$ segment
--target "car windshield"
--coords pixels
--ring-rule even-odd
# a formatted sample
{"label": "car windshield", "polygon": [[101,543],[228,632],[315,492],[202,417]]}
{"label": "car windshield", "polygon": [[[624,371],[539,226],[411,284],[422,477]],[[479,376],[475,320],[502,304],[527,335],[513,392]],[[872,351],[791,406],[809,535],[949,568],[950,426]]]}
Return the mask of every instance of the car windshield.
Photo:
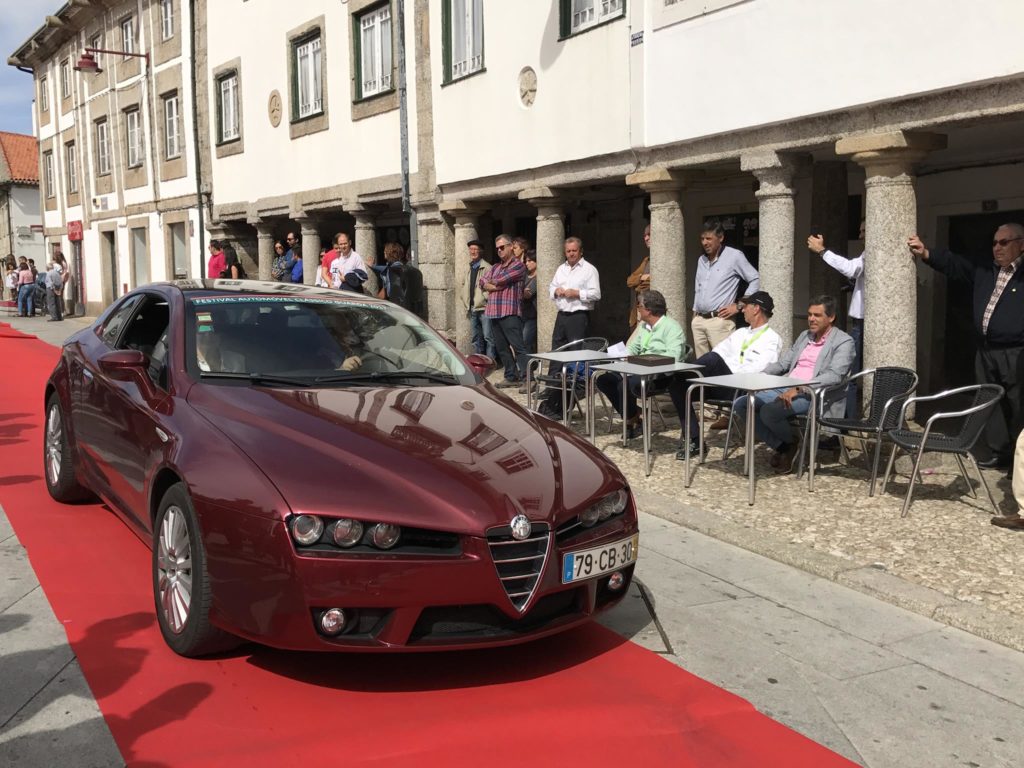
{"label": "car windshield", "polygon": [[395,305],[369,301],[309,297],[246,295],[193,297],[186,304],[186,357],[192,375],[218,383],[246,383],[270,386],[387,386],[472,384],[476,376],[446,342],[416,316]]}

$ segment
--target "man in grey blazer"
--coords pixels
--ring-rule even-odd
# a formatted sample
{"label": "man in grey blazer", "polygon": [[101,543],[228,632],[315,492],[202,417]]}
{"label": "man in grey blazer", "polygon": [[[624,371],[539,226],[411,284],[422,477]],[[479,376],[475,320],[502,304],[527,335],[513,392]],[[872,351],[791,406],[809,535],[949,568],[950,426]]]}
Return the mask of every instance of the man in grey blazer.
{"label": "man in grey blazer", "polygon": [[[816,382],[819,386],[837,384],[848,376],[855,360],[856,350],[853,338],[834,326],[836,311],[836,299],[827,295],[812,297],[808,311],[808,330],[803,332],[793,345],[779,360],[763,369],[765,374],[780,375]],[[797,439],[790,421],[791,416],[806,414],[810,406],[810,397],[805,391],[795,388],[765,391],[757,394],[755,401],[757,437],[774,450],[769,464],[780,473],[790,471],[797,448]],[[826,414],[841,419],[846,405],[841,392],[826,404]],[[741,419],[745,419],[746,401],[745,397],[736,402],[737,412]]]}

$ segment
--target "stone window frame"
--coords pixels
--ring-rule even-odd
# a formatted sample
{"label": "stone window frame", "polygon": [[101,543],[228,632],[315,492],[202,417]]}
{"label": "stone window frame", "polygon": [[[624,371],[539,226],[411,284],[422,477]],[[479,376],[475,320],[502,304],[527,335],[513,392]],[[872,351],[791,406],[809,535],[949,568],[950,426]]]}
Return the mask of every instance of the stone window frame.
{"label": "stone window frame", "polygon": [[64,143],[64,158],[66,171],[65,175],[66,187],[66,193],[70,203],[71,198],[78,195],[79,191],[78,158],[77,148],[75,139]]}
{"label": "stone window frame", "polygon": [[[289,90],[289,135],[292,140],[329,129],[328,64],[328,51],[325,16],[321,15],[291,30],[286,33],[286,49]],[[321,110],[310,115],[300,117],[298,99],[298,48],[316,37],[320,38]]]}
{"label": "stone window frame", "polygon": [[[139,105],[133,105],[123,110],[126,131],[125,138],[126,168],[131,169],[137,168],[143,165],[145,150],[141,110]],[[132,141],[133,129],[133,122],[135,141],[134,146]]]}
{"label": "stone window frame", "polygon": [[[178,90],[161,94],[161,105],[163,136],[163,161],[178,159],[182,154],[180,99]],[[173,117],[169,114],[168,107],[172,102],[174,106]],[[174,141],[173,152],[171,145],[172,136]]]}
{"label": "stone window frame", "polygon": [[[244,152],[243,87],[241,64],[241,58],[237,57],[232,60],[224,63],[212,69],[214,108],[215,123],[215,154],[217,158],[232,156]],[[235,79],[235,104],[237,135],[229,138],[224,138],[223,123],[223,108],[221,88],[223,82],[231,78]]]}
{"label": "stone window frame", "polygon": [[[159,0],[152,3],[150,7],[151,23],[155,33],[151,42],[151,58],[154,66],[159,66],[182,56],[182,21],[181,0]],[[169,36],[164,37],[165,18],[164,14],[165,2],[171,10],[170,20],[171,32]]]}
{"label": "stone window frame", "polygon": [[175,21],[178,14],[175,13],[174,0],[159,0],[158,5],[160,20],[160,42],[166,42],[172,39],[175,35]]}
{"label": "stone window frame", "polygon": [[[121,51],[138,53],[139,26],[136,22],[135,14],[130,12],[118,18],[117,25],[119,31]],[[139,74],[141,71],[140,56],[120,56],[121,60],[116,64],[118,80],[124,80]],[[125,24],[131,24],[131,37],[125,37]]]}
{"label": "stone window frame", "polygon": [[[93,129],[94,137],[96,177],[105,177],[112,174],[113,168],[111,148],[109,115],[104,115],[93,120]],[[101,126],[103,137],[101,140]]]}
{"label": "stone window frame", "polygon": [[[121,117],[124,128],[124,134],[118,134],[124,137],[123,148],[121,155],[124,182],[122,186],[126,189],[142,187],[147,183],[145,125],[143,117],[141,99],[138,95],[139,91],[135,90],[136,96],[139,100],[131,102],[121,108]],[[133,113],[137,114],[139,127],[138,134],[138,148],[140,162],[133,165],[129,163],[129,144],[128,140],[130,115]]]}
{"label": "stone window frame", "polygon": [[53,161],[53,149],[42,151],[44,193],[47,200],[55,199],[56,196],[55,191],[56,182],[55,173],[55,169]]}
{"label": "stone window frame", "polygon": [[[124,53],[131,54],[135,53],[137,31],[133,14],[129,13],[119,19],[118,26],[120,33],[120,43],[121,49]],[[128,29],[126,31],[126,25],[128,25]]]}
{"label": "stone window frame", "polygon": [[71,80],[71,74],[70,57],[65,57],[59,62],[60,82],[60,93],[62,101],[71,98],[72,91]]}
{"label": "stone window frame", "polygon": [[39,79],[38,88],[39,94],[38,96],[40,108],[40,113],[48,114],[50,110],[49,107],[49,100],[48,83],[49,77],[47,74],[43,74]]}
{"label": "stone window frame", "polygon": [[[481,34],[479,58],[480,62],[478,67],[456,75],[454,71],[455,63],[453,62],[454,48],[453,32],[454,28],[453,20],[454,16],[453,0],[442,0],[442,62],[443,66],[442,81],[442,86],[457,82],[486,71],[485,55],[486,47],[486,34],[484,28],[484,22],[483,0],[464,0],[467,6],[472,6],[479,2],[481,21]],[[473,59],[471,51],[470,62]]]}
{"label": "stone window frame", "polygon": [[[350,0],[348,4],[350,17],[349,31],[350,41],[351,101],[351,120],[356,121],[395,110],[399,108],[399,102],[397,86],[397,77],[396,34],[398,34],[395,12],[391,0]],[[369,96],[362,96],[360,85],[361,75],[361,36],[360,17],[385,5],[392,6],[392,89]]]}
{"label": "stone window frame", "polygon": [[[126,223],[129,274],[132,290],[152,282],[153,278],[151,251],[150,222],[147,216],[128,219]],[[135,233],[141,230],[144,234],[144,247],[148,270],[148,279],[146,283],[139,284],[136,266],[137,261],[135,247],[136,243]]]}
{"label": "stone window frame", "polygon": [[[156,74],[155,91],[160,97],[157,122],[156,141],[160,142],[161,149],[158,160],[158,177],[162,182],[187,176],[187,154],[188,148],[185,132],[185,112],[187,105],[183,100],[184,87],[183,76],[183,66],[181,62],[161,68]],[[176,100],[176,112],[174,126],[177,137],[175,154],[168,154],[171,124],[169,123],[168,110],[171,100]]]}
{"label": "stone window frame", "polygon": [[190,237],[189,233],[190,221],[188,210],[164,212],[161,217],[163,228],[165,263],[165,274],[168,280],[176,279],[174,268],[173,239],[172,226],[183,226],[185,235],[186,265],[186,279],[192,276],[192,263],[189,257]]}
{"label": "stone window frame", "polygon": [[619,9],[602,17],[600,13],[600,7],[602,0],[593,0],[595,19],[574,27],[573,22],[573,0],[559,0],[559,40],[563,40],[583,34],[593,29],[625,19],[628,13],[627,0],[619,0],[620,4]]}

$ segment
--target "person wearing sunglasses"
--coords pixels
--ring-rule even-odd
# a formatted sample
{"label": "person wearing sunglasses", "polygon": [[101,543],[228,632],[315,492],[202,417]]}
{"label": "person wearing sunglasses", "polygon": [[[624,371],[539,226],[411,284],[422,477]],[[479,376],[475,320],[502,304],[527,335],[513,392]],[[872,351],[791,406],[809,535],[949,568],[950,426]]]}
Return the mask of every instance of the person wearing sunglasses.
{"label": "person wearing sunglasses", "polygon": [[993,409],[986,425],[985,438],[992,455],[977,462],[981,467],[1006,469],[1010,467],[1014,446],[1024,424],[1021,381],[1024,365],[1021,353],[1024,348],[1024,271],[1021,266],[1024,249],[1024,224],[1008,223],[997,228],[992,241],[992,262],[980,265],[947,250],[930,250],[916,233],[907,240],[911,254],[951,280],[972,288],[974,329],[977,337],[976,376],[979,383],[993,383],[1002,386],[1005,391],[1000,407]]}

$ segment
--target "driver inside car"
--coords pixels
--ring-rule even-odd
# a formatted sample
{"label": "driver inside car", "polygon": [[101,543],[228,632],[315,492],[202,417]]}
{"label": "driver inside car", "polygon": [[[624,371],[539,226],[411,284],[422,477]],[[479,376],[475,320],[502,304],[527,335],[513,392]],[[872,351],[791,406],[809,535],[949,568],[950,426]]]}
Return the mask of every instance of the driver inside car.
{"label": "driver inside car", "polygon": [[245,356],[224,348],[222,336],[216,332],[213,324],[205,323],[201,320],[197,326],[196,351],[198,365],[201,371],[210,372],[246,373]]}

